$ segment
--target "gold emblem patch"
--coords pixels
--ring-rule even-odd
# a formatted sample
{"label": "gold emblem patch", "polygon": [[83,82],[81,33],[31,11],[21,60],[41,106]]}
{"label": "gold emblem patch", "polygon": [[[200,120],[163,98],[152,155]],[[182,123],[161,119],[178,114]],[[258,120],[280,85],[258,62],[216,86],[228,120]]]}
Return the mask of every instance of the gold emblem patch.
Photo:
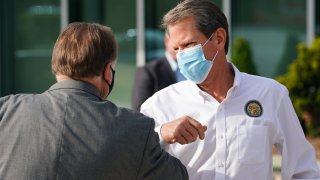
{"label": "gold emblem patch", "polygon": [[245,111],[248,116],[253,117],[260,117],[262,115],[263,111],[263,109],[260,103],[256,100],[251,100],[247,102],[245,106]]}

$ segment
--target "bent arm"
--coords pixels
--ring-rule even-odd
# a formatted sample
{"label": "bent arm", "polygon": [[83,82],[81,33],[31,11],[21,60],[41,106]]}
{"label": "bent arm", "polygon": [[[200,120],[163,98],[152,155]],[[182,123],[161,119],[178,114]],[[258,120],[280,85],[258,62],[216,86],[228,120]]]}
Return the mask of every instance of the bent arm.
{"label": "bent arm", "polygon": [[176,158],[171,155],[165,151],[161,149],[159,142],[159,138],[157,133],[152,129],[155,127],[151,127],[149,133],[148,139],[146,143],[142,160],[139,172],[137,179],[148,179],[153,180],[160,179],[158,180],[166,179],[183,180],[188,179],[188,174],[186,169],[184,165]]}
{"label": "bent arm", "polygon": [[276,146],[282,155],[282,172],[281,172],[283,180],[300,179],[320,179],[320,175],[319,168],[317,164],[316,159],[314,148],[312,146],[306,139],[299,121],[291,102],[288,95],[284,94],[283,98],[282,98],[278,109],[279,131],[279,142]]}

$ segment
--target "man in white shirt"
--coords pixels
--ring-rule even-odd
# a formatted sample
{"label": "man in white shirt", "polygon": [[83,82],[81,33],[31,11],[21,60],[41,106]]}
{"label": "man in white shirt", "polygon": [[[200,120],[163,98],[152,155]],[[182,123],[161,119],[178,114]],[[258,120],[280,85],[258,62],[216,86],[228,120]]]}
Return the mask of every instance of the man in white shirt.
{"label": "man in white shirt", "polygon": [[272,147],[275,146],[282,155],[281,175],[283,180],[300,179],[320,179],[319,167],[317,166],[314,149],[305,138],[304,134],[288,95],[288,91],[285,87],[274,80],[242,73],[233,65],[227,62],[226,55],[228,51],[228,43],[229,39],[227,19],[220,9],[209,0],[184,0],[163,17],[163,24],[177,53],[178,65],[182,73],[188,80],[170,86],[158,92],[141,105],[141,113],[154,118],[156,122],[156,130],[159,134],[164,149],[181,160],[187,167],[191,180],[225,179],[254,180],[273,180],[272,155]]}

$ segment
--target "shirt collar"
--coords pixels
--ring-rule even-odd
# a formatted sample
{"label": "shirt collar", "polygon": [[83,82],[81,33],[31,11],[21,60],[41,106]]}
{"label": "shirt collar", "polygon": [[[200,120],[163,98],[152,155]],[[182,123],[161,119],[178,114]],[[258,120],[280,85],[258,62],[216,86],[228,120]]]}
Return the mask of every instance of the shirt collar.
{"label": "shirt collar", "polygon": [[[228,93],[232,93],[230,95],[234,96],[236,94],[237,90],[240,85],[241,79],[241,73],[236,67],[236,66],[231,63],[229,63],[234,73],[234,79],[233,86],[229,89]],[[214,98],[206,92],[202,91],[197,85],[197,84],[191,81],[190,80],[191,87],[194,92],[200,95],[203,100],[210,98]]]}
{"label": "shirt collar", "polygon": [[234,64],[230,63],[231,67],[232,66],[234,73],[234,80],[233,87],[238,88],[240,86],[241,78],[241,73],[236,67]]}
{"label": "shirt collar", "polygon": [[186,80],[190,82],[190,86],[193,92],[194,92],[198,95],[200,95],[196,97],[200,98],[198,99],[204,103],[207,100],[211,98],[214,98],[206,92],[201,90],[197,85],[197,84],[189,80]]}
{"label": "shirt collar", "polygon": [[84,81],[71,79],[67,79],[67,80],[60,81],[54,84],[50,87],[48,91],[51,91],[61,89],[75,89],[79,90],[84,91],[93,95],[99,98],[99,99],[103,99],[100,96],[100,94],[95,86],[89,83]]}
{"label": "shirt collar", "polygon": [[165,55],[165,56],[170,65],[170,66],[172,69],[174,73],[176,71],[178,67],[176,62],[166,50]]}

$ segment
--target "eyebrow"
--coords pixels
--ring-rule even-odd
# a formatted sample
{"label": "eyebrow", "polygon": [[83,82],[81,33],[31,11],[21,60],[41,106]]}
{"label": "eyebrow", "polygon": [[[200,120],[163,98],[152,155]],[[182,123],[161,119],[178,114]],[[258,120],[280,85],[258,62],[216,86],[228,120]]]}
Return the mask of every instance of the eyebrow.
{"label": "eyebrow", "polygon": [[180,46],[185,47],[191,44],[193,44],[197,42],[196,39],[196,37],[194,36],[186,40],[184,40],[179,44],[174,42],[171,38],[169,34],[168,35],[170,43],[172,43],[172,46],[174,49]]}

